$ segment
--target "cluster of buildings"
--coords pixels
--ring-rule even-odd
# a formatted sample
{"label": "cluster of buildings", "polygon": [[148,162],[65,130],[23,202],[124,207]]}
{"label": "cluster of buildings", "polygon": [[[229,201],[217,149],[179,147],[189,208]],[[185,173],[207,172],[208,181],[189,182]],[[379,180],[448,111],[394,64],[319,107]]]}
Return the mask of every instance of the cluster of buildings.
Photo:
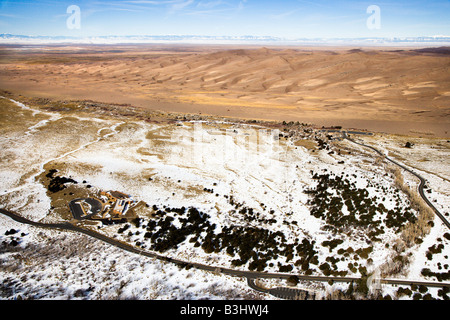
{"label": "cluster of buildings", "polygon": [[121,219],[127,212],[135,203],[131,196],[121,192],[117,191],[101,191],[100,194],[101,197],[104,202],[103,218]]}
{"label": "cluster of buildings", "polygon": [[83,219],[102,220],[119,220],[123,219],[129,210],[136,205],[136,201],[129,195],[118,191],[101,191],[100,196],[101,200],[90,198],[81,198],[73,200],[68,204],[74,218],[79,220]]}

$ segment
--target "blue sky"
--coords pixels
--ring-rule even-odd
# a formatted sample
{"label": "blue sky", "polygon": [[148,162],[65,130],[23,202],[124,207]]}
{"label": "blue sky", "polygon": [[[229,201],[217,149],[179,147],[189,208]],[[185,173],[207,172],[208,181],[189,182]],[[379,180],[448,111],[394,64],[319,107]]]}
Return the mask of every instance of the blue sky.
{"label": "blue sky", "polygon": [[[395,37],[445,35],[450,35],[450,0],[428,1],[401,1],[373,0],[367,1],[345,0],[340,1],[306,0],[269,1],[265,0],[119,0],[115,1],[55,0],[42,0],[34,1],[26,0],[6,1],[0,0],[0,33],[31,35],[67,36],[128,35],[201,35],[220,36],[224,35],[237,36],[248,35],[290,38]],[[67,14],[67,9],[71,4],[80,7],[80,29],[69,29],[66,23],[71,14]],[[379,29],[369,29],[366,23],[371,14],[366,11],[370,5],[377,5],[380,10]]]}

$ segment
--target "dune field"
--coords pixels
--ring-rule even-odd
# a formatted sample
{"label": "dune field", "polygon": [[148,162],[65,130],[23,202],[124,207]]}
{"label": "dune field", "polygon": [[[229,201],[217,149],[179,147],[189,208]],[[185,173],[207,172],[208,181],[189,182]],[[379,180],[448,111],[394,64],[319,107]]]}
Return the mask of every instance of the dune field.
{"label": "dune field", "polygon": [[334,125],[409,135],[448,137],[450,105],[450,56],[447,48],[425,49],[369,48],[364,49],[323,47],[319,48],[308,48],[199,46],[125,45],[107,46],[80,45],[76,46],[3,46],[0,50],[0,88],[20,94],[57,99],[92,100],[109,103],[123,103],[147,109],[253,119],[297,121],[329,126]]}

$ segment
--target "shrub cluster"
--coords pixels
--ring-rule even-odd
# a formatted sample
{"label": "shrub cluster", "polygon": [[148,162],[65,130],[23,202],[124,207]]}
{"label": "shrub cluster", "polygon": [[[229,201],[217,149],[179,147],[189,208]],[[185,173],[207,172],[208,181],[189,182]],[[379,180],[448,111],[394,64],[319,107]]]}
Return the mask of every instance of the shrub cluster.
{"label": "shrub cluster", "polygon": [[[273,218],[265,218],[261,216],[259,212],[254,212],[256,211],[252,208],[245,206],[245,204],[236,201],[233,196],[229,196],[228,199],[229,204],[235,207],[236,211],[240,213],[239,214],[243,216],[243,220],[246,221],[250,222],[251,221],[262,224],[262,223],[267,224],[273,224],[277,222],[277,220]],[[265,211],[266,207],[263,203],[262,203],[261,202],[261,206]],[[274,210],[270,210],[269,212],[272,216],[275,212]]]}
{"label": "shrub cluster", "polygon": [[53,193],[60,191],[66,188],[66,183],[72,183],[77,184],[77,181],[74,180],[70,178],[65,177],[55,176],[53,175],[58,171],[55,169],[51,169],[46,175],[47,178],[51,178],[48,186],[48,190]]}
{"label": "shrub cluster", "polygon": [[444,248],[444,245],[442,243],[438,244],[439,245],[434,244],[430,247],[428,249],[426,253],[426,258],[427,256],[428,260],[432,260],[432,255],[435,254],[441,253]]}
{"label": "shrub cluster", "polygon": [[328,247],[330,252],[339,245],[343,243],[343,240],[339,239],[334,239],[329,241],[327,240],[322,242],[322,246],[327,247]]}
{"label": "shrub cluster", "polygon": [[[317,186],[306,191],[310,196],[308,203],[311,207],[310,211],[313,216],[324,220],[328,224],[328,228],[337,232],[341,232],[345,229],[359,227],[367,230],[367,234],[371,240],[379,240],[377,236],[384,233],[382,223],[398,232],[407,222],[413,222],[417,219],[409,207],[397,207],[388,211],[382,203],[377,204],[377,197],[370,197],[366,189],[358,188],[345,177],[327,173],[321,174],[314,173],[313,177],[317,182]],[[344,204],[348,213],[343,213]],[[383,222],[379,217],[386,216]]]}
{"label": "shrub cluster", "polygon": [[[153,206],[156,211],[154,215],[156,219],[135,221],[135,225],[145,229],[144,240],[149,243],[150,249],[161,253],[171,249],[176,249],[181,243],[190,243],[195,247],[200,247],[206,253],[218,253],[224,251],[233,258],[231,262],[233,266],[240,266],[248,264],[249,270],[264,271],[267,266],[275,266],[271,260],[275,260],[281,257],[285,258],[286,264],[278,263],[279,272],[290,272],[293,268],[293,264],[301,267],[303,271],[308,271],[310,263],[317,264],[318,259],[316,255],[318,253],[314,248],[315,242],[304,239],[300,242],[296,240],[289,244],[283,233],[279,231],[275,232],[260,227],[232,225],[219,228],[210,222],[210,216],[194,207],[184,208],[167,208],[163,210]],[[123,226],[118,232],[123,233],[129,227]],[[294,257],[298,257],[298,259],[294,262]],[[174,223],[176,218],[178,222]]]}
{"label": "shrub cluster", "polygon": [[[21,241],[20,237],[22,237],[26,235],[26,234],[22,232],[20,235],[16,235],[19,231],[12,228],[13,229],[8,230],[4,233],[7,237],[6,239],[2,241],[2,245],[6,245],[17,246]],[[10,240],[9,242],[6,240]],[[17,236],[12,236],[15,235]]]}
{"label": "shrub cluster", "polygon": [[432,271],[428,268],[423,268],[421,272],[422,275],[426,277],[435,277],[439,282],[449,280],[450,278],[450,271],[444,272],[434,272]]}

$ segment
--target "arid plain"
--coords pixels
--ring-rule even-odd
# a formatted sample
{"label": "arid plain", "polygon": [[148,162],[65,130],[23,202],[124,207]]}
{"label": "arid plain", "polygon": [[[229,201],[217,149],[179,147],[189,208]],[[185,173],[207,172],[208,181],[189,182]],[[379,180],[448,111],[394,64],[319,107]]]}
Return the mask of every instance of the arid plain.
{"label": "arid plain", "polygon": [[157,110],[213,115],[239,118],[305,122],[328,126],[332,125],[409,135],[425,135],[431,137],[450,137],[450,52],[448,48],[425,49],[401,48],[356,48],[330,47],[309,48],[200,46],[176,45],[122,45],[110,46],[90,45],[64,46],[4,46],[0,48],[0,87],[18,94],[62,100],[91,100],[108,103],[119,103]]}

